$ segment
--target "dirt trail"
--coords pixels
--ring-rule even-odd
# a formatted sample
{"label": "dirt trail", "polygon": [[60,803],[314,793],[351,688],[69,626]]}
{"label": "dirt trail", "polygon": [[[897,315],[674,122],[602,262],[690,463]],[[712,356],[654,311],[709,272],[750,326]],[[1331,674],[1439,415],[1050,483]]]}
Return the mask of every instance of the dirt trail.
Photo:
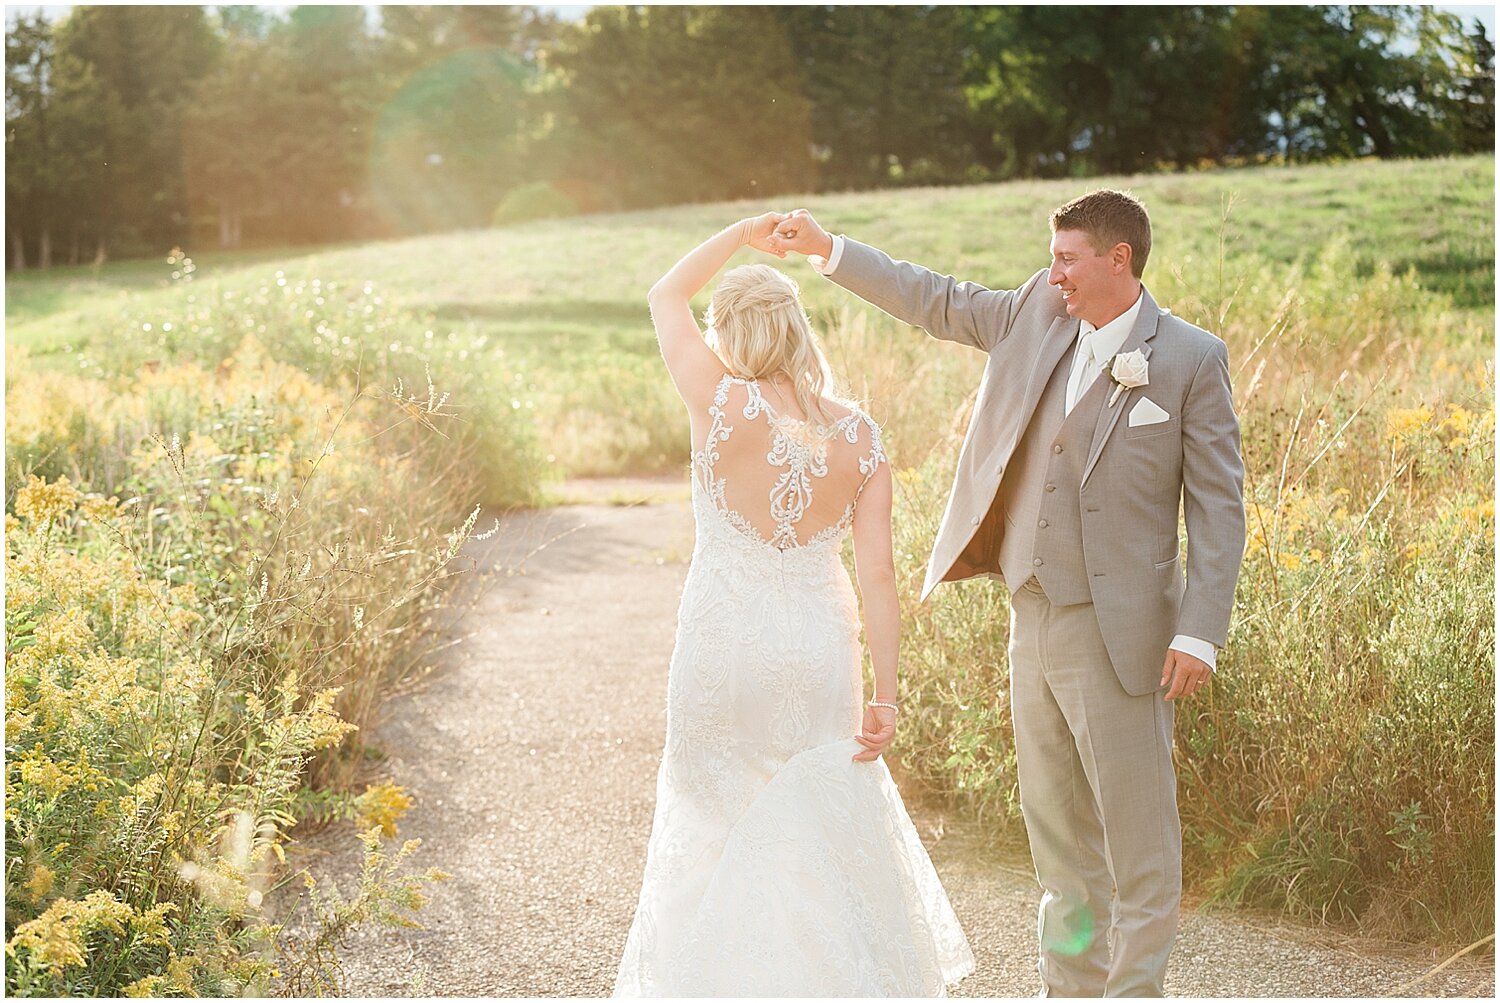
{"label": "dirt trail", "polygon": [[[415,693],[395,699],[371,738],[389,757],[379,770],[415,793],[415,807],[401,823],[401,835],[424,840],[415,861],[451,872],[455,880],[433,886],[433,901],[418,917],[427,929],[357,933],[343,951],[351,996],[608,996],[638,894],[665,721],[665,683],[680,590],[693,543],[686,484],[671,481],[610,481],[568,485],[580,504],[517,515],[472,553],[484,563],[510,568],[526,558],[521,573],[497,579],[466,627],[479,632]],[[1178,996],[1385,996],[1434,965],[1423,957],[1380,953],[1356,942],[1286,926],[1259,926],[1242,917],[1186,911],[1169,973],[1167,991]],[[913,813],[978,958],[978,971],[957,987],[956,996],[1029,996],[1037,994],[1035,920],[1038,892],[1024,859],[993,859],[971,826],[914,804]],[[349,828],[338,825],[301,846],[315,874],[349,888],[359,867]],[[1417,995],[1493,996],[1493,970],[1484,964],[1460,962],[1417,987]]]}

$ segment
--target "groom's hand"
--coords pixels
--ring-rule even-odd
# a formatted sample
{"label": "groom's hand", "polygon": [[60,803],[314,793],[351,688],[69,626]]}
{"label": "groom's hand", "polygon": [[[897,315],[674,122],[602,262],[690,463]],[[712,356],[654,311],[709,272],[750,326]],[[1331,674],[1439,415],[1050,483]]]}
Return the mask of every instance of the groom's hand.
{"label": "groom's hand", "polygon": [[772,237],[773,245],[783,250],[808,255],[817,255],[826,259],[832,252],[833,240],[805,209],[797,209],[778,224]]}
{"label": "groom's hand", "polygon": [[1190,696],[1199,689],[1207,685],[1212,673],[1210,666],[1200,659],[1181,651],[1169,647],[1160,684],[1166,687],[1170,681],[1170,687],[1163,699],[1174,700],[1180,697]]}

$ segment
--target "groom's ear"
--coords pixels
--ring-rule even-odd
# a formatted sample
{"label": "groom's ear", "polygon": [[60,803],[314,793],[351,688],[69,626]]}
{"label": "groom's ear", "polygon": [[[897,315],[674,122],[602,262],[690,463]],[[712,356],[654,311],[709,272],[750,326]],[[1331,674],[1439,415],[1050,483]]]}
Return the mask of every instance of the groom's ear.
{"label": "groom's ear", "polygon": [[1110,251],[1111,268],[1116,273],[1130,270],[1133,256],[1133,247],[1127,242],[1122,241],[1115,244]]}

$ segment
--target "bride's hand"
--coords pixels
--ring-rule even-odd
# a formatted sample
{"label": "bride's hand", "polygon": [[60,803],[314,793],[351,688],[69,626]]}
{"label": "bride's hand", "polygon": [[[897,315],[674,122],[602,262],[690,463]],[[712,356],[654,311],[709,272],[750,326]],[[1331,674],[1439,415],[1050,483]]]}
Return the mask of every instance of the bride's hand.
{"label": "bride's hand", "polygon": [[755,249],[784,259],[787,251],[771,241],[778,225],[788,218],[788,214],[771,211],[747,219],[743,222],[749,226],[744,241]]}
{"label": "bride's hand", "polygon": [[880,756],[894,738],[896,721],[896,713],[891,708],[866,706],[861,733],[854,739],[866,748],[851,758],[856,761],[867,762],[872,761]]}

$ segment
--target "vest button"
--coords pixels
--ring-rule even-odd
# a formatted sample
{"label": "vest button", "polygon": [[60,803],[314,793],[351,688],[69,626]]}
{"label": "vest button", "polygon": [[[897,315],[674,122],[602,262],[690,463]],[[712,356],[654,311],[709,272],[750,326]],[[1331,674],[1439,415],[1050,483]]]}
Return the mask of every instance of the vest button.
{"label": "vest button", "polygon": [[1060,454],[1063,450],[1062,444],[1055,444],[1053,447],[1053,452],[1056,454]]}
{"label": "vest button", "polygon": [[980,520],[978,517],[974,517],[971,519],[971,523],[976,526],[979,524]]}
{"label": "vest button", "polygon": [[1039,558],[1034,558],[1033,562],[1034,566],[1041,566],[1043,563],[1042,559],[1038,557]]}
{"label": "vest button", "polygon": [[1055,491],[1055,484],[1049,483],[1045,485],[1045,489],[1047,492],[1051,492]]}
{"label": "vest button", "polygon": [[1047,528],[1048,524],[1047,520],[1043,519],[1039,521],[1039,528]]}

